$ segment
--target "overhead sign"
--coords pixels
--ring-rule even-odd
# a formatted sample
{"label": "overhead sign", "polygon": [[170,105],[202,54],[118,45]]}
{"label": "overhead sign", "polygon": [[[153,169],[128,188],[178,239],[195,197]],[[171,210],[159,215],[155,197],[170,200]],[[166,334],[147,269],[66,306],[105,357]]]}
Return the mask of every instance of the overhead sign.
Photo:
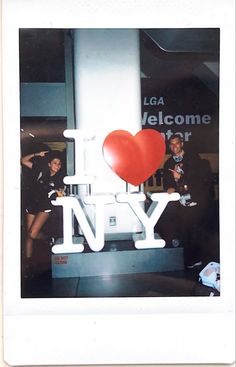
{"label": "overhead sign", "polygon": [[202,82],[197,78],[191,78],[184,80],[173,81],[170,85],[164,85],[159,83],[158,79],[150,78],[142,78],[142,125],[143,129],[152,128],[157,130],[162,133],[167,141],[173,134],[179,134],[183,139],[185,143],[200,153],[218,153],[219,123],[218,100],[218,96],[214,93]]}

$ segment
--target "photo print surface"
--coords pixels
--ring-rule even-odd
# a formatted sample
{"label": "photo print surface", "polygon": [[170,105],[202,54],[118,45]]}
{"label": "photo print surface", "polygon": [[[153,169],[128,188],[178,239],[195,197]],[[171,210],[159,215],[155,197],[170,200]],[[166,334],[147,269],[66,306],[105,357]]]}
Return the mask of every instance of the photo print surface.
{"label": "photo print surface", "polygon": [[21,202],[21,298],[52,298],[69,297],[73,298],[116,297],[165,297],[220,296],[219,183],[219,70],[220,29],[216,28],[89,29],[55,29],[21,28],[19,34],[20,89]]}

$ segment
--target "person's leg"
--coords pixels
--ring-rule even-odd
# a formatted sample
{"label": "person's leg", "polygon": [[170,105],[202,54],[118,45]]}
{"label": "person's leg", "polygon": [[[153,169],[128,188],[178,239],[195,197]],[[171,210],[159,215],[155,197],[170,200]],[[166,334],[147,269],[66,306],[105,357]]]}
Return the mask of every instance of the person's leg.
{"label": "person's leg", "polygon": [[25,242],[25,246],[23,250],[23,274],[24,278],[31,278],[33,277],[32,264],[32,259],[33,243],[33,239],[29,236],[29,232],[32,225],[34,221],[36,215],[28,213],[26,215],[26,226],[27,232]]}
{"label": "person's leg", "polygon": [[181,234],[179,221],[180,219],[180,213],[181,207],[179,203],[180,202],[169,202],[166,207],[155,227],[155,232],[157,232],[166,242],[166,246],[172,246],[172,240],[175,239],[181,240],[180,235]]}
{"label": "person's leg", "polygon": [[185,207],[183,219],[184,219],[184,224],[183,228],[185,233],[184,244],[184,250],[185,266],[190,267],[194,264],[202,261],[201,244],[202,239],[200,235],[199,207],[195,206],[196,207]]}
{"label": "person's leg", "polygon": [[39,213],[35,215],[31,214],[27,214],[26,220],[27,222],[27,235],[25,247],[25,252],[26,258],[30,258],[32,257],[33,249],[33,241],[37,239],[44,239],[45,236],[40,232],[41,229],[48,218],[49,214],[50,213],[40,212]]}
{"label": "person's leg", "polygon": [[33,244],[34,240],[40,239],[44,238],[44,236],[40,231],[47,219],[48,219],[49,213],[41,212],[37,213],[39,214],[33,215],[28,215],[27,227],[28,229],[27,237],[26,242],[26,255],[24,269],[24,277],[27,278],[33,278],[34,276],[34,266],[32,262],[33,248]]}
{"label": "person's leg", "polygon": [[49,213],[43,212],[39,212],[35,217],[29,229],[28,234],[31,239],[34,240],[44,239],[45,237],[45,235],[41,232],[40,232],[43,226],[47,220],[49,216]]}
{"label": "person's leg", "polygon": [[25,253],[25,257],[28,259],[32,257],[32,255],[33,239],[29,236],[29,232],[32,225],[34,221],[35,217],[35,215],[28,213],[26,215],[26,225],[27,233],[25,245],[25,250],[24,248]]}

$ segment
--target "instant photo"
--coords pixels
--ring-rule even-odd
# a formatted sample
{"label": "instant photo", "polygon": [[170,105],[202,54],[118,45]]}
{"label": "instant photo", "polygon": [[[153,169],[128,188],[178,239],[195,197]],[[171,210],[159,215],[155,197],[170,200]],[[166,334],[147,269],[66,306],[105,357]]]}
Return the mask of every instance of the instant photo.
{"label": "instant photo", "polygon": [[[19,29],[20,90],[20,138],[22,163],[21,182],[21,271],[22,297],[168,297],[220,295],[219,216],[219,92],[220,30],[216,28],[164,29]],[[172,169],[182,169],[181,179],[170,184],[175,192],[170,195],[165,182],[168,178],[165,163],[171,157],[170,142],[174,136],[181,144],[185,159],[183,163],[172,165]],[[52,171],[48,155],[57,151],[60,156],[60,173]],[[210,269],[206,271],[211,280],[205,285],[198,274],[210,263]],[[54,177],[61,173],[60,189],[64,192],[59,197]]]}
{"label": "instant photo", "polygon": [[11,366],[54,365],[92,365],[233,363],[235,347],[234,320],[235,242],[233,237],[234,219],[234,143],[235,117],[234,62],[234,1],[205,0],[204,4],[194,0],[120,1],[67,1],[55,0],[27,1],[3,0],[3,34],[2,41],[3,59],[3,163],[4,167],[3,320],[4,361]]}

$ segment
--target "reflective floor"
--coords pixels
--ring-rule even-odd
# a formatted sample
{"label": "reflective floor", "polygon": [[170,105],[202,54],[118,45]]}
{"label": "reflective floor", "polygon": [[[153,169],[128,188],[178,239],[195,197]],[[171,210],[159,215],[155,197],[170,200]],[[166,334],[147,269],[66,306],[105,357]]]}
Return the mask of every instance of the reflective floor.
{"label": "reflective floor", "polygon": [[[169,272],[142,273],[98,276],[63,278],[52,278],[51,269],[51,256],[50,247],[47,243],[39,242],[35,251],[33,278],[24,278],[22,275],[22,298],[38,298],[79,297],[178,297],[220,295],[215,289],[203,285],[198,282],[199,273],[207,263],[203,264],[199,267],[189,270]],[[218,261],[211,257],[211,261]]]}

